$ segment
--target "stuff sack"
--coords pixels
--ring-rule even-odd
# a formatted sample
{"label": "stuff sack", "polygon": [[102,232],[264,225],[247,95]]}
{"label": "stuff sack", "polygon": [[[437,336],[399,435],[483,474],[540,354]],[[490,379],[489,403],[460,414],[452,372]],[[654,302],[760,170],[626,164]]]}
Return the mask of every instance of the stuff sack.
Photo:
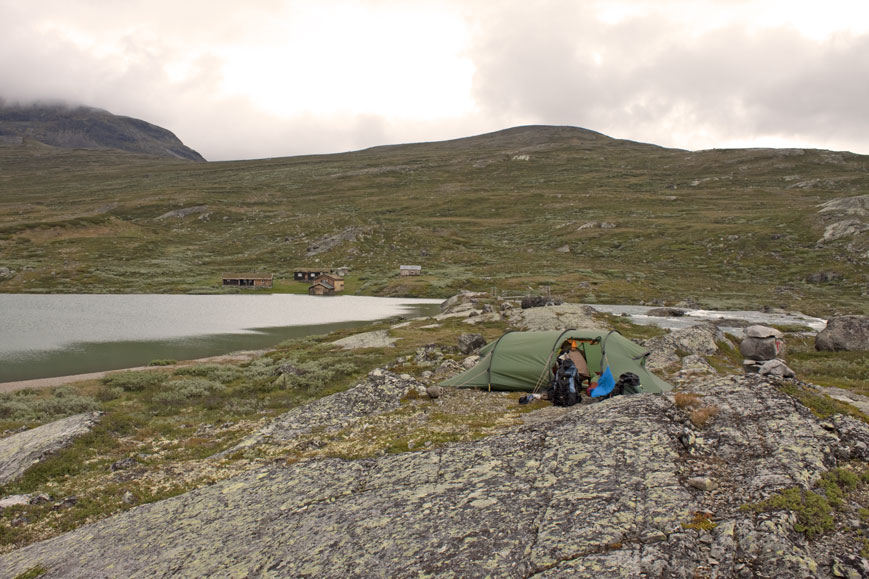
{"label": "stuff sack", "polygon": [[571,406],[577,404],[580,398],[577,382],[577,369],[573,362],[569,359],[559,360],[558,367],[548,390],[548,396],[550,401],[557,406]]}

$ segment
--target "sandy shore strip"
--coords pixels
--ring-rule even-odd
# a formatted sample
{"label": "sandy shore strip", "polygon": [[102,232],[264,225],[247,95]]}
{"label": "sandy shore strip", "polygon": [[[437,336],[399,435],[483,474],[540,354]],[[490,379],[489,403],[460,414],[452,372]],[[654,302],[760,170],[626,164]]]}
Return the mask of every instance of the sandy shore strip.
{"label": "sandy shore strip", "polygon": [[248,361],[262,356],[267,350],[256,350],[254,351],[243,351],[222,355],[186,361],[180,361],[176,364],[167,366],[146,366],[102,371],[82,374],[61,376],[19,381],[0,383],[0,393],[6,393],[31,388],[48,388],[90,380],[100,379],[109,374],[117,372],[130,371],[152,370],[177,367],[197,363],[222,363]]}

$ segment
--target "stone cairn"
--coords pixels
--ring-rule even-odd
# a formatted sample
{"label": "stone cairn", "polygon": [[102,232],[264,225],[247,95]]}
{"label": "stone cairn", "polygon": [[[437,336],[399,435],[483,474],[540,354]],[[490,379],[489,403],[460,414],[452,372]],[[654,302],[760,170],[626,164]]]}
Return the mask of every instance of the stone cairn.
{"label": "stone cairn", "polygon": [[770,327],[759,325],[745,327],[744,338],[740,344],[740,352],[744,358],[743,366],[746,373],[757,373],[763,375],[771,375],[791,378],[795,376],[794,372],[790,369],[780,357],[784,352],[785,347],[782,332]]}

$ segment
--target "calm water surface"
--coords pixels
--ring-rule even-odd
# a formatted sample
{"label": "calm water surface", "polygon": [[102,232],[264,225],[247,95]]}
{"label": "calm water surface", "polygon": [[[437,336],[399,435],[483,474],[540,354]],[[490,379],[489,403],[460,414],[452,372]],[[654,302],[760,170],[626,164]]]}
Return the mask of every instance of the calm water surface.
{"label": "calm water surface", "polygon": [[191,359],[222,354],[234,351],[269,347],[287,339],[322,333],[401,315],[416,316],[434,313],[441,300],[423,300],[353,296],[322,297],[280,294],[262,295],[53,295],[0,294],[0,382],[32,379],[146,365],[153,359]]}

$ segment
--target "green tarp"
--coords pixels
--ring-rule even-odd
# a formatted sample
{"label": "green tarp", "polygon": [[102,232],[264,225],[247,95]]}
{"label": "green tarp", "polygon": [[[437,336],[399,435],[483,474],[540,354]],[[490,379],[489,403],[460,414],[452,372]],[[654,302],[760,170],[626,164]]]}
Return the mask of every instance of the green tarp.
{"label": "green tarp", "polygon": [[592,329],[553,331],[508,332],[480,350],[481,359],[474,367],[440,384],[444,386],[514,391],[546,390],[552,377],[552,369],[564,343],[568,340],[577,340],[580,349],[584,352],[590,371],[599,375],[608,364],[616,381],[622,373],[632,372],[640,378],[640,387],[635,391],[625,393],[649,392],[658,393],[671,390],[672,386],[645,369],[645,361],[649,351],[615,331]]}

